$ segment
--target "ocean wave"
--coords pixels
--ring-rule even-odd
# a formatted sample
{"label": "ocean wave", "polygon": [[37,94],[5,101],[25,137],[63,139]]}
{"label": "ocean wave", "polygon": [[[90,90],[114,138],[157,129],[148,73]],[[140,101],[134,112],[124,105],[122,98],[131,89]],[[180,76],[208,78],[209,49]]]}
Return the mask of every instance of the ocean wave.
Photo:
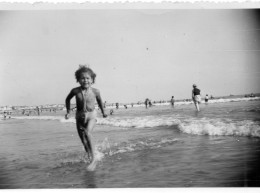
{"label": "ocean wave", "polygon": [[[142,117],[134,117],[130,118],[130,117],[126,118],[125,116],[125,118],[119,117],[121,118],[115,117],[107,117],[106,119],[102,118],[97,118],[97,124],[100,125],[105,125],[118,127],[131,128],[141,128],[150,127],[165,126],[169,126],[180,123],[178,119],[174,119],[170,117],[160,116],[161,117],[155,116],[146,116]],[[12,117],[15,119],[36,120],[55,120],[59,121],[63,123],[76,123],[76,121],[74,117],[67,119],[61,116],[22,116],[18,117]]]}
{"label": "ocean wave", "polygon": [[138,141],[131,141],[120,143],[112,143],[106,138],[102,143],[98,144],[96,148],[96,152],[100,152],[99,153],[104,155],[111,156],[122,153],[126,153],[130,152],[143,150],[146,149],[155,149],[160,148],[164,146],[178,142],[179,142],[179,139],[171,137],[167,137],[165,138],[156,139],[148,138],[138,139]]}
{"label": "ocean wave", "polygon": [[[253,101],[260,100],[260,97],[256,97],[248,98],[243,97],[241,98],[223,98],[213,99],[209,99],[207,103],[223,103],[234,102],[249,101]],[[193,101],[179,101],[174,104],[178,105],[193,104]],[[169,105],[169,103],[162,103],[164,104],[160,104],[163,105]],[[203,99],[201,102],[202,103],[206,103]]]}
{"label": "ocean wave", "polygon": [[162,126],[168,126],[175,125],[180,123],[180,120],[167,116],[142,116],[144,117],[125,118],[114,118],[98,119],[97,124],[102,125],[106,125],[119,127],[130,128],[148,128]]}
{"label": "ocean wave", "polygon": [[121,130],[123,129],[136,128],[151,128],[163,126],[176,126],[180,132],[196,135],[200,135],[223,136],[237,136],[256,137],[260,137],[260,122],[248,120],[239,121],[235,121],[231,119],[217,119],[207,118],[197,119],[189,117],[180,119],[177,119],[170,116],[164,116],[160,117],[152,116],[148,116],[129,119],[131,118],[123,119],[116,118],[104,119],[100,119],[97,124],[104,125],[113,126],[113,128],[117,128]]}
{"label": "ocean wave", "polygon": [[[125,130],[135,128],[139,129],[160,127],[167,126],[177,126],[180,132],[196,135],[227,136],[239,136],[256,137],[260,137],[260,121],[255,121],[249,120],[237,121],[230,119],[204,118],[182,117],[175,114],[175,116],[170,115],[156,116],[128,117],[108,117],[105,119],[101,118],[97,118],[97,125],[110,126],[110,130]],[[17,119],[45,120],[56,120],[62,123],[76,123],[74,116],[67,120],[61,116],[29,116],[27,117],[14,117]],[[96,127],[95,130],[100,131],[104,127]]]}
{"label": "ocean wave", "polygon": [[[144,150],[145,149],[156,149],[172,144],[179,142],[181,142],[180,140],[172,137],[167,137],[165,138],[156,139],[148,138],[144,138],[136,140],[118,143],[113,143],[108,140],[108,138],[106,138],[102,141],[96,144],[94,151],[96,159],[96,161],[101,162],[105,157],[109,157],[125,153]],[[90,163],[90,161],[83,148],[83,151],[71,152],[66,152],[56,153],[51,156],[56,157],[57,165],[53,168],[56,169],[74,165]]]}
{"label": "ocean wave", "polygon": [[256,113],[260,112],[260,108],[256,108],[252,109],[247,109],[244,111],[249,112],[258,112]]}
{"label": "ocean wave", "polygon": [[201,120],[192,120],[185,122],[181,123],[179,126],[179,130],[184,133],[196,135],[200,135],[221,136],[237,136],[256,137],[260,137],[260,123],[248,120],[242,121],[237,121],[235,122],[231,120],[225,120],[225,121],[218,119],[205,119]]}
{"label": "ocean wave", "polygon": [[30,120],[57,120],[63,122],[69,122],[71,121],[66,121],[64,117],[62,116],[14,116],[11,118],[15,119]]}
{"label": "ocean wave", "polygon": [[216,99],[212,99],[207,102],[210,103],[219,103],[232,102],[236,102],[247,101],[251,101],[260,100],[260,97],[256,97],[248,98],[242,97],[244,98],[231,98],[223,99],[225,98]]}

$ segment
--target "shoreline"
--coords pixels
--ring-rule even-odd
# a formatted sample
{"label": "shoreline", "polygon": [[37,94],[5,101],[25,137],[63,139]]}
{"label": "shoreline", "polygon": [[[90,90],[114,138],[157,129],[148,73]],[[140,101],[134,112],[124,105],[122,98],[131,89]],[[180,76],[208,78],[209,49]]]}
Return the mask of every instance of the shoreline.
{"label": "shoreline", "polygon": [[[46,105],[28,106],[4,106],[0,107],[0,114],[3,114],[4,112],[9,113],[21,113],[24,111],[32,111],[32,112],[36,111],[37,107],[40,107],[41,111],[50,111],[48,112],[64,111],[65,107],[65,104],[54,104],[50,105]],[[250,97],[250,94],[238,95],[220,96],[214,97],[209,99],[208,103],[229,102],[244,101],[256,100],[260,100],[260,93],[257,93],[253,94],[253,97]],[[144,102],[139,102],[135,103],[119,103],[119,104],[118,108],[122,109],[123,108],[127,109],[128,108],[141,107],[145,107],[145,106]],[[193,103],[192,99],[178,99],[174,101],[176,106],[177,105],[194,104]],[[171,105],[169,100],[163,100],[159,101],[152,101],[152,106],[160,106]],[[105,109],[116,109],[116,103],[106,103],[105,105]],[[202,99],[201,103],[205,103],[205,97],[202,97]],[[72,109],[75,108],[76,104],[71,104]],[[97,104],[95,108],[98,108]]]}

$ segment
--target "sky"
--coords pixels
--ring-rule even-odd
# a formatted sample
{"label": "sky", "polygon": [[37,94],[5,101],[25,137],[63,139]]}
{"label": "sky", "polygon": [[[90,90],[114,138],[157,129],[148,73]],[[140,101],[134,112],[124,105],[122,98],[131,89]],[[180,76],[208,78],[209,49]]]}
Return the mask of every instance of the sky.
{"label": "sky", "polygon": [[203,97],[207,94],[217,96],[256,93],[260,93],[260,42],[259,11],[253,10],[225,9],[157,9],[122,9],[79,9],[77,10],[18,10],[0,11],[0,106],[11,105],[15,106],[30,105],[64,104],[66,97],[72,88],[79,86],[75,79],[74,74],[80,64],[88,64],[97,75],[96,83],[92,86],[100,90],[102,99],[110,103],[128,103],[142,101],[149,97],[152,101],[163,100],[170,100],[172,95],[177,99],[191,98],[192,84],[197,84]]}

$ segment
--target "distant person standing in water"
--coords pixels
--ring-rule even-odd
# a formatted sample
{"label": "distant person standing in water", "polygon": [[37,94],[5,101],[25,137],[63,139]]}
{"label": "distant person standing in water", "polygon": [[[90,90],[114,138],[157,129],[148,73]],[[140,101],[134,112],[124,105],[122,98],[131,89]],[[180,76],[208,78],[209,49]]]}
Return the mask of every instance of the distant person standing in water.
{"label": "distant person standing in water", "polygon": [[151,100],[148,101],[149,107],[153,106],[152,105],[152,104]]}
{"label": "distant person standing in water", "polygon": [[112,108],[110,111],[110,115],[112,115],[114,112]]}
{"label": "distant person standing in water", "polygon": [[199,104],[201,101],[200,89],[198,89],[196,84],[193,84],[192,97],[192,99],[194,103],[197,110],[198,111],[200,111],[199,106]]}
{"label": "distant person standing in water", "polygon": [[173,95],[170,101],[173,108],[174,106],[174,104],[175,100]]}
{"label": "distant person standing in water", "polygon": [[39,117],[40,114],[40,109],[37,105],[36,110]]}
{"label": "distant person standing in water", "polygon": [[8,112],[4,111],[4,119],[8,118],[7,117],[7,113]]}
{"label": "distant person standing in water", "polygon": [[208,94],[206,94],[205,99],[206,104],[207,103],[209,98]]}
{"label": "distant person standing in water", "polygon": [[147,97],[145,100],[145,106],[147,110],[148,107],[149,99]]}
{"label": "distant person standing in water", "polygon": [[100,94],[100,92],[97,88],[92,88],[92,84],[95,82],[96,74],[88,67],[84,66],[80,66],[78,70],[75,73],[76,80],[79,82],[80,86],[72,89],[68,95],[65,102],[66,104],[67,114],[65,115],[65,119],[69,119],[71,109],[70,108],[70,101],[75,95],[76,99],[76,105],[77,109],[76,114],[76,123],[77,129],[79,136],[90,159],[90,164],[88,167],[89,170],[95,170],[96,162],[94,150],[94,145],[92,139],[91,133],[95,127],[96,123],[97,114],[95,110],[95,101],[97,101],[99,107],[104,118],[108,116],[104,113],[103,104]]}

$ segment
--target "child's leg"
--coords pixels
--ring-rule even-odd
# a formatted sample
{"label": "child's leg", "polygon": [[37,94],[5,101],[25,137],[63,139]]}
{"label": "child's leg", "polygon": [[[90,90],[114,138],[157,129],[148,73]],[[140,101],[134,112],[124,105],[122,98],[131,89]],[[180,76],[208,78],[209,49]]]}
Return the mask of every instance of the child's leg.
{"label": "child's leg", "polygon": [[95,169],[97,162],[95,155],[94,148],[95,148],[94,143],[94,141],[91,133],[92,133],[94,126],[95,128],[96,123],[96,119],[90,119],[87,126],[87,131],[85,133],[86,135],[85,136],[88,140],[88,141],[90,148],[90,154],[92,155],[92,159],[90,164],[87,168],[87,170],[92,171]]}
{"label": "child's leg", "polygon": [[83,122],[82,125],[78,119],[77,122],[77,128],[78,134],[80,138],[85,150],[88,155],[89,159],[91,155],[90,154],[90,148],[87,142],[87,140],[85,136],[85,130],[86,130],[83,125]]}
{"label": "child's leg", "polygon": [[91,162],[93,162],[95,158],[94,149],[94,140],[92,139],[92,135],[91,133],[96,124],[96,119],[90,119],[87,124],[87,126],[85,130],[83,138],[84,140],[84,142],[89,149],[90,156],[92,157]]}

